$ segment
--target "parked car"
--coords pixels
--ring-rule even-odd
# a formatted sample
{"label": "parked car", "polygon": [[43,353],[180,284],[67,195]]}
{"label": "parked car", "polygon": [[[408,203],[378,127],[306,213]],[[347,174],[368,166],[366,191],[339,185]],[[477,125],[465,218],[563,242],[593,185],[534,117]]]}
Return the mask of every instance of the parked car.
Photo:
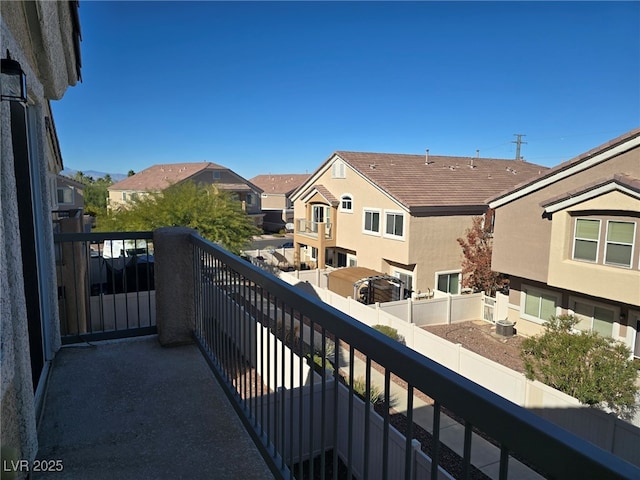
{"label": "parked car", "polygon": [[293,248],[294,246],[293,242],[286,242],[279,247],[281,248]]}

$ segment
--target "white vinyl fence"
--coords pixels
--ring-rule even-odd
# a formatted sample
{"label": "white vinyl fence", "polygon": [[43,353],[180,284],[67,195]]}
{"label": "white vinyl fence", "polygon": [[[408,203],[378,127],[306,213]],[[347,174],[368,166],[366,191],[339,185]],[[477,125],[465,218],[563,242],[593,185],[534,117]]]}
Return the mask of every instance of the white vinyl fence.
{"label": "white vinyl fence", "polygon": [[[604,449],[636,465],[640,465],[638,450],[640,443],[640,428],[601,410],[583,405],[576,399],[542,383],[528,380],[524,375],[501,365],[420,328],[425,325],[443,324],[482,319],[485,305],[482,294],[436,297],[428,300],[392,302],[388,309],[386,304],[364,305],[350,298],[346,298],[327,290],[313,286],[316,293],[323,301],[370,326],[381,324],[395,328],[404,339],[407,346],[512,402],[531,410]],[[295,272],[280,274],[283,280],[294,285],[300,282]],[[390,312],[401,312],[411,310],[411,321],[407,321],[407,315],[398,318]]]}
{"label": "white vinyl fence", "polygon": [[[221,295],[216,298],[225,298],[227,305],[217,305],[222,311],[237,310],[243,313],[244,324],[224,327],[228,336],[239,346],[271,392],[251,400],[258,403],[258,420],[262,419],[262,425],[278,443],[276,447],[287,463],[294,464],[301,458],[307,458],[312,448],[314,456],[320,455],[323,435],[325,449],[333,449],[347,464],[349,447],[349,388],[338,381],[338,401],[336,410],[333,401],[333,393],[336,383],[332,375],[325,379],[325,402],[322,401],[322,379],[304,361],[300,372],[300,357],[285,345],[267,328],[260,325],[242,306],[227,295]],[[361,477],[364,471],[364,448],[358,448],[365,445],[365,409],[370,407],[368,444],[369,478],[376,480],[382,478],[382,458],[384,434],[382,417],[375,412],[371,404],[354,396],[351,421],[352,443],[352,455],[350,463],[356,476]],[[391,425],[389,431],[388,462],[389,478],[405,478],[405,458],[406,438]],[[413,440],[412,445],[412,478],[425,478],[430,474],[431,459],[421,451],[419,441]],[[210,284],[203,286],[203,295],[220,293],[218,287]],[[283,313],[271,305],[270,318],[283,319]],[[301,335],[307,342],[310,337],[309,327],[303,325]],[[439,467],[438,478],[444,480],[453,478]],[[338,424],[337,445],[333,444],[334,433],[333,424]],[[309,422],[313,422],[313,437],[309,438]],[[301,407],[305,425],[298,422]],[[284,314],[285,325],[289,325],[290,318]],[[294,319],[294,323],[299,329],[300,323]],[[320,342],[320,334],[313,336]],[[301,436],[300,427],[305,434]]]}

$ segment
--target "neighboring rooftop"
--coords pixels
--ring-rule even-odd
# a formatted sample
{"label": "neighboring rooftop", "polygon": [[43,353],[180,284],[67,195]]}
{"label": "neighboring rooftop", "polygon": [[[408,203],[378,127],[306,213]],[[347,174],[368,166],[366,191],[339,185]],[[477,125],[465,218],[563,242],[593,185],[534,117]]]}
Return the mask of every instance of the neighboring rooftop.
{"label": "neighboring rooftop", "polygon": [[366,178],[406,207],[412,209],[420,207],[477,206],[486,204],[486,198],[525,181],[538,177],[546,172],[549,168],[520,160],[430,155],[416,155],[336,151],[336,155]]}
{"label": "neighboring rooftop", "polygon": [[575,167],[579,168],[580,164],[588,165],[584,162],[593,162],[596,157],[600,157],[599,161],[603,161],[620,153],[620,149],[629,149],[637,146],[640,135],[640,128],[636,128],[617,137],[573,158],[545,171],[542,175],[524,181],[515,185],[510,189],[506,189],[498,194],[487,198],[487,202],[495,202],[507,196],[519,191],[523,191],[531,185],[541,180],[555,176],[561,172]]}
{"label": "neighboring rooftop", "polygon": [[147,168],[110,186],[109,190],[159,191],[173,184],[181,182],[197,174],[206,169],[215,170],[228,170],[228,168],[222,166],[211,162],[196,162],[192,163],[157,164]]}
{"label": "neighboring rooftop", "polygon": [[249,180],[250,182],[259,187],[267,194],[288,194],[292,192],[305,182],[310,176],[309,174],[265,174],[263,175],[258,175]]}

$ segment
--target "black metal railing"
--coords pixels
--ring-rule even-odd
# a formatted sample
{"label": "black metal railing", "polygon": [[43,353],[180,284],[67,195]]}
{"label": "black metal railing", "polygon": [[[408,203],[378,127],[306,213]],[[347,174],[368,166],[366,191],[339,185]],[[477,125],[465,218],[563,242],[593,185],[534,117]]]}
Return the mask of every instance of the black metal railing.
{"label": "black metal railing", "polygon": [[[513,471],[514,457],[541,476],[552,478],[639,478],[640,469],[604,451],[470,381],[324,303],[194,234],[190,239],[193,246],[196,315],[194,337],[275,476],[282,478],[406,478],[470,478],[475,469],[470,455],[480,436],[491,441],[499,453],[499,479],[518,478]],[[446,442],[441,442],[441,421],[458,420],[465,448],[457,457],[447,452]],[[430,400],[431,426],[428,442],[417,423],[416,397]]]}
{"label": "black metal railing", "polygon": [[111,232],[107,233],[59,233],[54,235],[61,337],[64,344],[84,341],[126,337],[156,333],[155,312],[155,282],[152,232]]}

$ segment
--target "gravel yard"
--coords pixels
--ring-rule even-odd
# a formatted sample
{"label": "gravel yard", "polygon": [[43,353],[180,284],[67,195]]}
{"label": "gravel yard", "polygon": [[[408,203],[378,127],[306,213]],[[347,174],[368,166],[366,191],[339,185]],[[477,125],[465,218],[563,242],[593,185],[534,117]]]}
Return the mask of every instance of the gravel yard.
{"label": "gravel yard", "polygon": [[524,372],[523,362],[520,356],[521,346],[524,337],[516,335],[509,337],[503,337],[495,334],[495,325],[487,322],[478,320],[446,325],[428,326],[423,329],[452,342],[460,344],[467,349],[519,372]]}

